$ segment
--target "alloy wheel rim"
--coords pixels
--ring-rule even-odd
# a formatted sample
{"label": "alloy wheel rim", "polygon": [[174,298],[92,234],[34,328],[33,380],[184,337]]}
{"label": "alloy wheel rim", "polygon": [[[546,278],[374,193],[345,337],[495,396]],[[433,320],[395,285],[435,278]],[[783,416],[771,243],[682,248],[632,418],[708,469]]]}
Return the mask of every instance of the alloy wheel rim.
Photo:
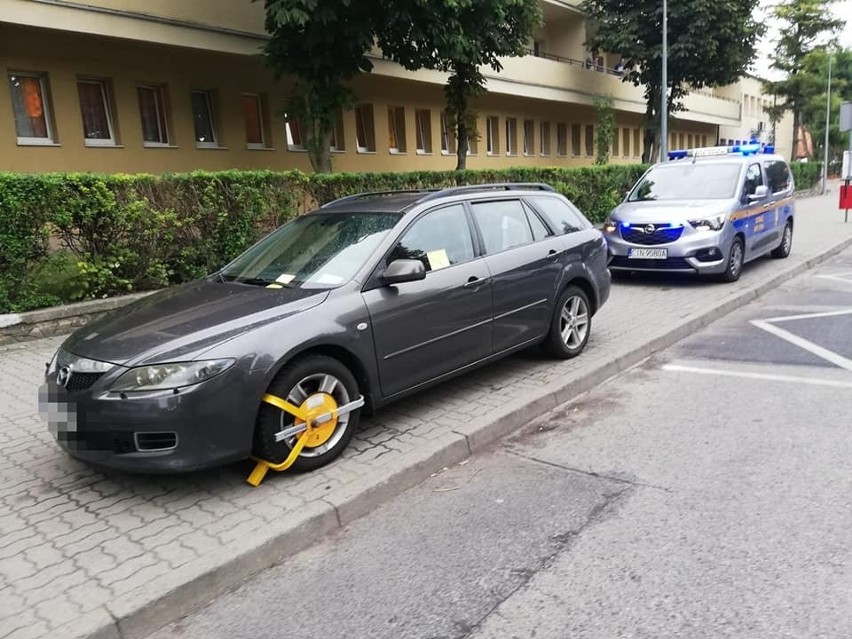
{"label": "alloy wheel rim", "polygon": [[[292,387],[287,396],[287,401],[297,406],[303,406],[310,402],[322,402],[328,405],[343,406],[350,403],[351,398],[343,382],[333,375],[325,373],[316,373],[305,377]],[[344,435],[349,425],[351,413],[346,413],[337,417],[333,432],[321,444],[314,447],[305,446],[302,450],[300,457],[311,458],[324,454],[336,446]],[[278,429],[282,430],[292,427],[296,422],[295,418],[282,410]],[[285,444],[291,449],[295,446],[299,434],[284,440]]]}
{"label": "alloy wheel rim", "polygon": [[568,299],[563,306],[560,315],[560,331],[563,342],[569,349],[575,349],[582,345],[588,333],[589,327],[589,316],[587,304],[581,297],[575,295]]}
{"label": "alloy wheel rim", "polygon": [[740,243],[736,242],[733,247],[732,250],[730,268],[732,274],[736,275],[740,272],[742,264],[742,247]]}
{"label": "alloy wheel rim", "polygon": [[788,223],[785,227],[783,242],[783,249],[786,254],[790,252],[792,237],[792,228]]}

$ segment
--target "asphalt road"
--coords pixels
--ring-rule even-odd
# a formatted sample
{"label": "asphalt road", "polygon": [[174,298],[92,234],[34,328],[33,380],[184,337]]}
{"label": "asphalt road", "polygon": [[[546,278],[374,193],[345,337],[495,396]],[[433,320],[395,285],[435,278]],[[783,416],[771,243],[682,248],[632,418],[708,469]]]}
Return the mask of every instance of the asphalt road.
{"label": "asphalt road", "polygon": [[852,344],[852,252],[843,255],[536,422],[489,451],[442,472],[348,527],[155,635],[151,639],[181,638],[463,638],[655,638],[844,638],[852,636]]}

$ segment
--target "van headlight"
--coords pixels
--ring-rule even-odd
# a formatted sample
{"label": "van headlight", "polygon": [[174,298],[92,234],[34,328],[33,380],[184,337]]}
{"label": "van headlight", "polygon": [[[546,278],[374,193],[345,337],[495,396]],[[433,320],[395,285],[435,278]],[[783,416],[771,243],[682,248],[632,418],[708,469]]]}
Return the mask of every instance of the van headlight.
{"label": "van headlight", "polygon": [[231,367],[234,363],[235,359],[218,359],[218,360],[178,363],[170,363],[132,368],[120,376],[112,386],[110,391],[117,392],[123,392],[169,390],[198,384],[214,377]]}
{"label": "van headlight", "polygon": [[713,216],[706,218],[694,220],[689,220],[689,223],[698,231],[718,231],[722,229],[726,220],[726,216],[723,213],[719,215]]}

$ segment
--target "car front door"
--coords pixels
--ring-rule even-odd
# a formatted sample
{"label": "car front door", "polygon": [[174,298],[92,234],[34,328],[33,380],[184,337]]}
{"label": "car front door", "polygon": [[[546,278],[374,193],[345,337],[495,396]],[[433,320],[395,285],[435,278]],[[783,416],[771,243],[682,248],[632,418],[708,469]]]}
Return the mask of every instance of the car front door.
{"label": "car front door", "polygon": [[492,282],[484,259],[478,258],[468,212],[461,203],[431,210],[416,220],[404,233],[385,261],[383,267],[395,259],[420,259],[427,270],[425,279],[391,286],[374,285],[363,294],[370,315],[383,396],[388,397],[457,370],[489,356],[491,351]]}
{"label": "car front door", "polygon": [[771,194],[756,200],[749,199],[756,193],[758,187],[767,185],[760,163],[756,162],[749,165],[746,171],[744,191],[748,213],[745,232],[746,236],[746,258],[750,259],[766,252],[771,246],[773,242],[774,216],[773,200]]}
{"label": "car front door", "polygon": [[562,273],[565,248],[564,242],[550,231],[534,211],[518,199],[475,201],[470,206],[480,235],[492,281],[494,303],[493,316],[493,352],[498,353],[534,341],[544,336],[549,328],[557,283]]}

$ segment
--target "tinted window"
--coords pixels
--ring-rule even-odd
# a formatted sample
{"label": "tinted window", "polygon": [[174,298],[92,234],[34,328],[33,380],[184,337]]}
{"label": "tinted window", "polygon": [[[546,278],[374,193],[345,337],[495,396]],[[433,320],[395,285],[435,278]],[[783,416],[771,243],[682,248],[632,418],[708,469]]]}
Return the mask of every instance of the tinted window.
{"label": "tinted window", "polygon": [[727,199],[735,196],[741,168],[740,163],[702,163],[683,160],[656,166],[648,172],[630,194],[628,201],[699,199]]}
{"label": "tinted window", "polygon": [[758,186],[763,185],[762,173],[759,164],[752,164],[747,169],[744,188],[744,193],[747,195],[751,195],[755,193]]}
{"label": "tinted window", "polygon": [[789,189],[791,181],[791,177],[789,168],[785,162],[780,160],[766,161],[764,165],[766,173],[767,181],[769,188],[772,193],[777,193],[785,191]]}
{"label": "tinted window", "polygon": [[585,219],[579,212],[567,202],[559,198],[553,197],[530,198],[530,200],[546,217],[550,223],[551,227],[559,234],[564,234],[576,232],[591,227]]}
{"label": "tinted window", "polygon": [[524,207],[527,217],[532,230],[534,240],[539,241],[551,235],[551,232],[541,220],[536,213],[527,206]]}
{"label": "tinted window", "polygon": [[474,248],[465,211],[463,205],[454,205],[427,213],[425,216],[416,221],[393,250],[388,258],[388,262],[398,259],[418,259],[422,261],[427,271],[437,270],[468,261],[474,258]]}
{"label": "tinted window", "polygon": [[505,201],[481,202],[472,205],[474,216],[480,228],[487,253],[492,254],[517,246],[532,243],[532,232],[524,208],[519,200]]}

